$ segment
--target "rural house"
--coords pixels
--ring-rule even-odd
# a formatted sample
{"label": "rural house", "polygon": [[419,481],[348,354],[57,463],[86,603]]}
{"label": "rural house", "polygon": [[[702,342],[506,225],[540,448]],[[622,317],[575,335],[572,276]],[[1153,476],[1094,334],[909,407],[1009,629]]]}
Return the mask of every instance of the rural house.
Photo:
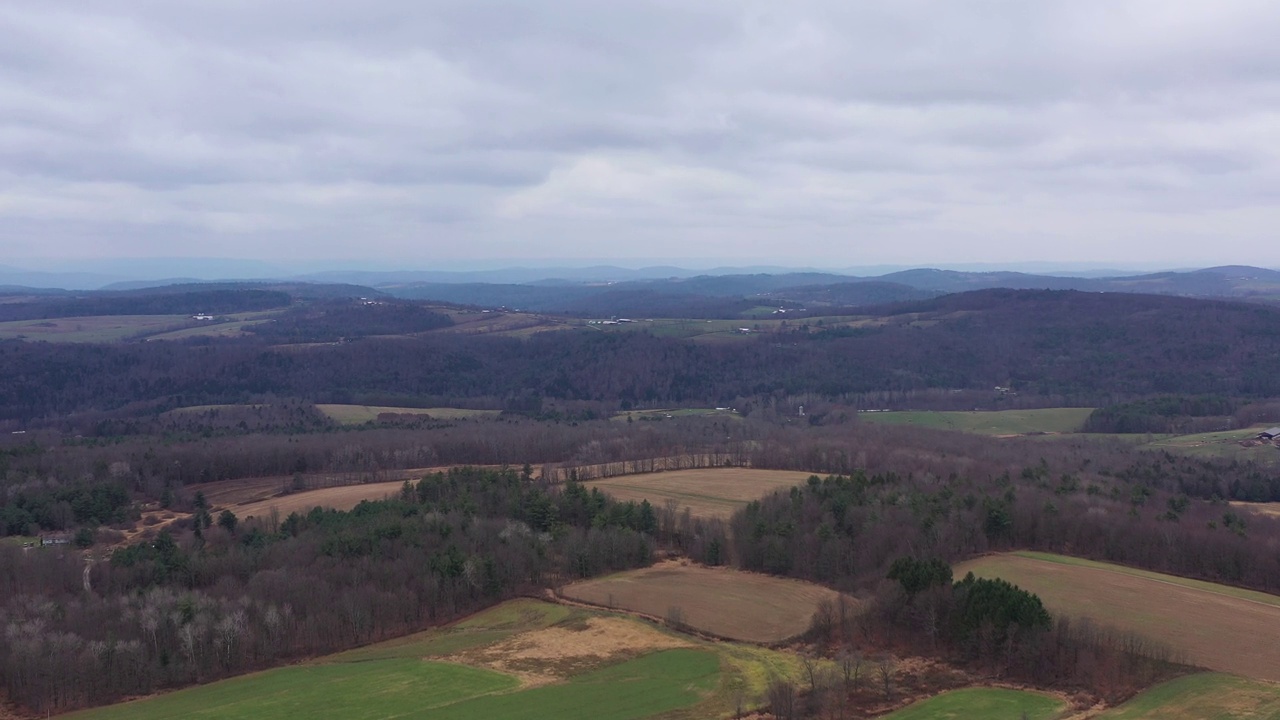
{"label": "rural house", "polygon": [[1271,440],[1280,435],[1280,426],[1269,428],[1259,433],[1256,438],[1260,440]]}

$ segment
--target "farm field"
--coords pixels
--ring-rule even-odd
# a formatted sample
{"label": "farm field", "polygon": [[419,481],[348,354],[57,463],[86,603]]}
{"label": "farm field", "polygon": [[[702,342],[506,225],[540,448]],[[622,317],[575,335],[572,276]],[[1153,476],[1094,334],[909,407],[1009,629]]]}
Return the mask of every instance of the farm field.
{"label": "farm field", "polygon": [[267,511],[273,503],[284,512],[285,508],[309,510],[316,506],[349,509],[363,500],[374,500],[398,492],[406,479],[416,481],[426,474],[448,471],[452,466],[382,471],[376,474],[361,472],[302,474],[301,478],[304,486],[316,488],[285,493],[294,480],[293,476],[271,476],[217,481],[190,486],[192,492],[201,491],[210,505],[218,510],[230,509],[242,518],[247,505],[252,514]]}
{"label": "farm field", "polygon": [[618,476],[586,483],[621,500],[646,500],[659,508],[669,501],[676,501],[681,512],[687,507],[694,516],[703,517],[727,518],[750,502],[777,490],[804,483],[812,473],[741,468],[709,468]]}
{"label": "farm field", "polygon": [[450,420],[499,415],[499,410],[478,410],[455,408],[417,408],[332,404],[317,404],[316,408],[329,418],[343,425],[357,425],[375,421],[378,415],[384,413],[427,415],[437,419]]}
{"label": "farm field", "polygon": [[123,315],[119,316],[100,316],[42,319],[0,322],[0,340],[17,339],[54,342],[85,343],[115,342],[137,336],[182,328],[193,321],[186,315]]}
{"label": "farm field", "polygon": [[294,512],[305,513],[317,506],[339,510],[350,510],[364,500],[380,500],[390,495],[397,495],[403,486],[404,479],[384,482],[349,485],[305,491],[253,501],[237,505],[222,506],[215,500],[210,500],[216,509],[230,509],[240,518],[268,516],[274,507],[282,518]]}
{"label": "farm field", "polygon": [[990,435],[1014,435],[1032,433],[1070,433],[1080,431],[1093,408],[1048,408],[1046,409],[990,411],[915,411],[865,412],[857,414],[860,421],[882,424],[905,425]]}
{"label": "farm field", "polygon": [[1087,616],[1104,625],[1135,632],[1166,644],[1184,654],[1188,662],[1211,669],[1263,680],[1280,681],[1280,597],[1204,582],[1113,565],[1040,553],[1016,553],[990,556],[963,563],[955,569],[958,577],[969,571],[984,577],[999,577],[1039,595],[1050,610],[1072,616]]}
{"label": "farm field", "polygon": [[659,420],[680,417],[720,415],[727,417],[740,418],[741,416],[729,409],[707,408],[677,408],[673,409],[637,410],[623,411],[610,418],[615,421],[640,420]]}
{"label": "farm field", "polygon": [[1263,426],[1226,431],[1169,436],[1159,436],[1144,444],[1143,447],[1162,450],[1200,457],[1246,460],[1272,465],[1280,463],[1280,448],[1276,444],[1256,442],[1252,440]]}
{"label": "farm field", "polygon": [[1059,717],[1065,707],[1065,703],[1058,699],[1041,693],[998,688],[967,688],[943,693],[884,716],[881,720],[962,720],[984,718],[1000,718],[1036,720],[1051,720]]}
{"label": "farm field", "polygon": [[869,318],[861,316],[788,317],[784,315],[772,315],[773,308],[769,308],[770,318],[748,317],[733,319],[668,318],[638,319],[634,322],[611,325],[600,325],[598,320],[586,323],[590,328],[606,332],[624,332],[642,330],[650,332],[657,336],[707,341],[744,339],[753,334],[767,334],[804,327],[847,328],[884,325],[891,321],[885,318]]}
{"label": "farm field", "polygon": [[837,598],[836,592],[815,584],[719,567],[714,568],[671,562],[568,585],[562,591],[564,597],[606,607],[614,607],[668,619],[676,608],[683,622],[694,629],[730,639],[761,643],[777,643],[807,632],[820,601]]}
{"label": "farm field", "polygon": [[236,337],[245,335],[245,328],[265,322],[269,319],[244,319],[229,322],[204,324],[200,326],[165,332],[149,336],[148,340],[177,340],[195,337]]}
{"label": "farm field", "polygon": [[1280,685],[1218,673],[1202,673],[1172,680],[1145,691],[1126,703],[1099,716],[1099,720],[1240,720],[1271,719],[1280,717]]}
{"label": "farm field", "polygon": [[291,666],[168,693],[141,700],[62,716],[74,720],[157,720],[173,718],[225,718],[229,720],[272,720],[297,717],[374,719],[387,717],[465,720],[498,720],[522,718],[628,720],[653,716],[698,718],[724,716],[739,691],[753,703],[761,702],[769,676],[800,678],[800,664],[794,655],[729,643],[707,643],[664,630],[640,620],[521,598],[506,603],[449,626]]}
{"label": "farm field", "polygon": [[432,307],[436,311],[447,315],[455,322],[452,326],[429,331],[425,334],[494,335],[512,337],[526,337],[543,332],[563,330],[581,326],[581,321],[560,317],[510,311],[484,311],[462,310],[445,307]]}

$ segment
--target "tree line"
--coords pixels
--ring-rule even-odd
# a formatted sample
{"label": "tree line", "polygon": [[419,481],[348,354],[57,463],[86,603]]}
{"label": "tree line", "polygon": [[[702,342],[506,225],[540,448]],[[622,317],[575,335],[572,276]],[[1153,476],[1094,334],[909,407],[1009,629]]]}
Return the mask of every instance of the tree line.
{"label": "tree line", "polygon": [[536,592],[570,580],[651,563],[660,512],[647,504],[619,503],[579,485],[553,486],[513,471],[459,469],[407,483],[396,500],[363,503],[349,512],[318,509],[282,519],[197,516],[190,533],[161,532],[153,541],[122,548],[90,568],[90,591],[83,590],[80,556],[56,550],[27,552],[0,546],[0,621],[6,641],[0,644],[0,681],[7,698],[38,714],[112,702],[123,697],[218,678],[398,636],[448,621],[519,594]]}

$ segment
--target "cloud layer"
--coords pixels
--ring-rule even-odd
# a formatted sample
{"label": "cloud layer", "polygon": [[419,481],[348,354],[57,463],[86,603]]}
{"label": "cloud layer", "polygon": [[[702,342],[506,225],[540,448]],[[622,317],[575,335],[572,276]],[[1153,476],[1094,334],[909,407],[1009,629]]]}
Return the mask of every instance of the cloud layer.
{"label": "cloud layer", "polygon": [[5,257],[202,256],[371,260],[425,266],[437,261],[548,258],[694,258],[815,265],[1051,260],[1185,264],[1228,262],[1279,265],[1280,189],[1280,5],[1261,1],[1103,0],[850,3],[837,0],[675,2],[511,1],[121,0],[117,2],[17,0],[0,5],[0,255]]}

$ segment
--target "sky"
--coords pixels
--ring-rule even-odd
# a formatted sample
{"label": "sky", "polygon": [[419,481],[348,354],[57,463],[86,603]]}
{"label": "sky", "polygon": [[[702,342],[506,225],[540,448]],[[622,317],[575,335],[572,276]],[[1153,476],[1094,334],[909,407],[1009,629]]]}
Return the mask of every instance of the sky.
{"label": "sky", "polygon": [[1120,266],[1280,265],[1280,4],[1270,0],[991,0],[850,2],[846,0],[557,0],[553,2],[452,0],[6,0],[0,4],[0,265],[153,257],[243,258],[266,262],[400,269],[582,261],[638,266],[652,262],[823,267],[1050,262]]}

